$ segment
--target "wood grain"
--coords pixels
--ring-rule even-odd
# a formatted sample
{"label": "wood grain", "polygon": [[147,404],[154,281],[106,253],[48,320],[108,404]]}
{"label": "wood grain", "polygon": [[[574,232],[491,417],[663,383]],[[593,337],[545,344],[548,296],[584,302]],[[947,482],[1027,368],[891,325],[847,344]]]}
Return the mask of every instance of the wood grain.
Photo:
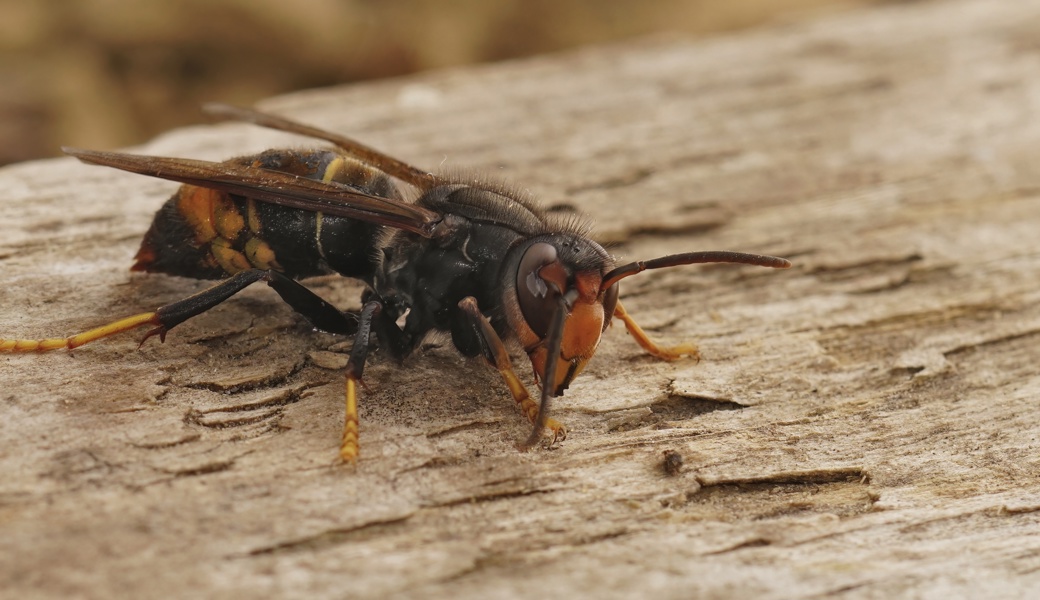
{"label": "wood grain", "polygon": [[[650,272],[624,282],[626,308],[662,343],[698,342],[702,362],[659,363],[642,355],[619,327],[610,331],[589,369],[555,407],[572,432],[563,444],[520,454],[514,447],[528,432],[496,374],[460,358],[440,339],[400,367],[376,352],[362,400],[362,462],[355,470],[335,464],[342,407],[341,361],[350,341],[313,332],[266,289],[254,289],[174,330],[163,345],[127,336],[66,353],[0,357],[0,582],[11,597],[222,597],[247,594],[284,597],[488,596],[761,598],[977,596],[1028,597],[1040,584],[1040,442],[1038,436],[1040,309],[1040,2],[955,1],[896,5],[819,21],[699,41],[669,38],[271,99],[263,107],[352,135],[418,165],[439,169],[475,168],[516,183],[557,210],[585,212],[619,257],[644,258],[701,248],[773,253],[796,261],[790,272],[723,266]],[[203,283],[126,271],[140,236],[173,185],[61,159],[0,169],[0,331],[7,337],[64,335],[188,295]],[[215,159],[303,141],[241,125],[209,125],[170,132],[141,149],[156,154]],[[358,307],[358,285],[330,277],[308,285],[344,308]],[[682,456],[681,468],[665,469],[667,451]]]}

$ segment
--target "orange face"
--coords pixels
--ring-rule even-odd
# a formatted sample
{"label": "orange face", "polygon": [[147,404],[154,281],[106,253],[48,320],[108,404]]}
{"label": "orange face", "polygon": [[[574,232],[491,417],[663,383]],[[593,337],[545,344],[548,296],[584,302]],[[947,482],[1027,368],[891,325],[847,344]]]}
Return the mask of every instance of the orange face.
{"label": "orange face", "polygon": [[[554,395],[560,395],[583,369],[596,351],[602,333],[610,319],[617,293],[606,293],[602,287],[604,270],[613,262],[599,246],[587,241],[580,245],[569,239],[535,242],[526,248],[517,266],[515,285],[515,302],[506,301],[508,318],[530,358],[536,379]],[[556,313],[565,310],[560,331],[560,351],[558,356],[548,356],[554,320],[561,317]],[[546,381],[546,372],[551,365],[553,369],[552,381]]]}
{"label": "orange face", "polygon": [[[577,274],[575,278],[577,296],[564,322],[561,347],[551,388],[553,395],[560,395],[577,375],[582,371],[597,349],[606,321],[602,295],[600,291],[601,275],[597,272],[588,271]],[[545,386],[544,378],[547,356],[547,340],[540,340],[543,342],[528,352],[535,375]],[[540,271],[543,278],[557,284],[560,289],[565,289],[566,281],[559,282],[553,281],[552,264]]]}

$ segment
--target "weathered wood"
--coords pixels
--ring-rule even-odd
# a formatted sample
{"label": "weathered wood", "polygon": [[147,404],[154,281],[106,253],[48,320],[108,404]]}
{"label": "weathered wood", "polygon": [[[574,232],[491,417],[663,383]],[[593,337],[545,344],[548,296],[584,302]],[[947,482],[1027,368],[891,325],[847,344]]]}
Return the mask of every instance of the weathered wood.
{"label": "weathered wood", "polygon": [[[585,211],[625,258],[713,248],[775,253],[796,260],[792,272],[726,267],[675,269],[625,281],[626,307],[663,342],[698,341],[703,362],[661,364],[644,356],[614,327],[588,371],[555,407],[572,434],[554,450],[515,451],[527,430],[495,374],[441,345],[399,367],[377,352],[362,401],[362,461],[356,470],[335,465],[341,415],[343,339],[311,332],[266,289],[256,289],[176,329],[164,345],[123,337],[68,353],[0,357],[0,582],[10,596],[154,597],[189,596],[383,597],[387,595],[785,598],[1027,595],[1040,587],[1040,442],[1037,437],[1040,350],[1040,3],[973,0],[894,6],[823,21],[703,41],[661,40],[278,98],[264,107],[345,132],[422,166],[480,168],[521,184],[548,204]],[[9,337],[66,334],[195,292],[203,283],[126,272],[140,234],[173,185],[57,159],[0,170],[0,331]],[[176,131],[147,145],[147,152],[215,159],[299,141],[243,125],[218,125]],[[357,286],[331,277],[310,284],[343,307],[357,306]],[[684,457],[677,475],[664,471],[666,450]]]}

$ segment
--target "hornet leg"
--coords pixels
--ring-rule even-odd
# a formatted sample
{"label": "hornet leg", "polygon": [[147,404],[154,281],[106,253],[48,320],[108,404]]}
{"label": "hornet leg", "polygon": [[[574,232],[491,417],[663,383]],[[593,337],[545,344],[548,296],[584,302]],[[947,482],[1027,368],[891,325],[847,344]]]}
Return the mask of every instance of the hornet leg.
{"label": "hornet leg", "polygon": [[349,463],[356,462],[359,452],[359,421],[357,405],[357,385],[362,382],[362,376],[369,348],[373,317],[382,310],[382,305],[377,301],[372,300],[365,304],[362,310],[350,357],[346,367],[346,404],[344,426],[340,451],[340,456],[343,461]]}
{"label": "hornet leg", "polygon": [[620,301],[617,302],[613,316],[622,320],[628,332],[645,351],[656,358],[667,361],[673,361],[687,356],[699,362],[700,354],[696,344],[682,344],[671,347],[662,347],[653,342],[642,329],[624,309]]}
{"label": "hornet leg", "polygon": [[[513,370],[508,352],[500,338],[480,311],[476,301],[473,297],[468,297],[459,302],[459,306],[468,318],[482,346],[484,358],[490,365],[498,370],[524,415],[534,424],[538,421],[539,403],[530,397],[526,388]],[[566,439],[567,431],[565,425],[549,417],[544,425],[553,432],[554,437],[553,441]]]}
{"label": "hornet leg", "polygon": [[0,340],[0,352],[41,352],[65,348],[70,350],[91,342],[147,325],[153,326],[141,342],[157,334],[163,341],[167,332],[175,326],[212,308],[257,281],[265,281],[278,293],[287,304],[310,321],[315,327],[331,333],[349,334],[357,330],[354,317],[343,313],[299,283],[276,271],[252,269],[240,272],[216,285],[182,300],[160,307],[152,312],[138,314],[65,338]]}

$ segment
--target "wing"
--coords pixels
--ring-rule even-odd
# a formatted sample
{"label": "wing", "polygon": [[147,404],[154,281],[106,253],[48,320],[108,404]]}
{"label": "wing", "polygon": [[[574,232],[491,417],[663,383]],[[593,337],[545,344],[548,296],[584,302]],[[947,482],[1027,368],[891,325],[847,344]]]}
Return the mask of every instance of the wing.
{"label": "wing", "polygon": [[350,138],[278,116],[254,110],[216,103],[210,103],[203,106],[204,112],[214,116],[246,122],[269,128],[324,140],[333,144],[341,151],[379,169],[384,172],[424,191],[445,182],[435,176],[365,145]]}
{"label": "wing", "polygon": [[86,163],[108,166],[132,172],[241,195],[265,202],[299,209],[352,218],[387,226],[418,234],[424,237],[432,237],[434,228],[441,220],[441,214],[400,200],[369,195],[336,183],[327,183],[281,172],[231,163],[137,155],[124,153],[62,148],[64,152]]}

